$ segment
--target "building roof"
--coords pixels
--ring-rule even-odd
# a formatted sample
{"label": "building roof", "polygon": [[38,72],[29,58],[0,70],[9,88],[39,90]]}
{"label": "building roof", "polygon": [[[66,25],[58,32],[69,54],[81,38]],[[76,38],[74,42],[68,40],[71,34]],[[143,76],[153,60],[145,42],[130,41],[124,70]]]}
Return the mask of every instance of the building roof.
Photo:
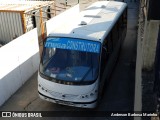
{"label": "building roof", "polygon": [[11,1],[13,2],[9,1],[4,1],[6,2],[2,1],[0,4],[0,12],[19,12],[24,11],[22,12],[27,11],[34,9],[37,9],[35,8],[42,6],[40,7],[48,5],[53,3],[53,0],[52,2],[50,1]]}
{"label": "building roof", "polygon": [[[52,31],[49,35],[50,36],[69,37],[85,39],[93,40],[98,41],[102,41],[106,36],[109,32],[123,11],[126,7],[127,6],[126,3],[121,2],[109,1],[99,1],[94,3],[83,11],[78,14],[79,15],[73,16],[66,16],[66,20],[61,20],[62,24]],[[82,25],[82,24],[86,24],[87,25]]]}

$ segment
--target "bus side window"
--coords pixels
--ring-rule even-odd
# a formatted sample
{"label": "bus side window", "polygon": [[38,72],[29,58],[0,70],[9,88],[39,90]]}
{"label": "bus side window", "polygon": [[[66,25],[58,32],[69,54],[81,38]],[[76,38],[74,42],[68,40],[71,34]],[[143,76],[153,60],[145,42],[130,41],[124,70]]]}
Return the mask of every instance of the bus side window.
{"label": "bus side window", "polygon": [[113,50],[113,44],[111,38],[111,34],[109,33],[105,39],[103,45],[103,50],[104,48],[107,54],[108,54],[112,52]]}
{"label": "bus side window", "polygon": [[119,38],[120,40],[124,29],[123,22],[123,17],[121,15],[118,21],[118,26],[119,34]]}
{"label": "bus side window", "polygon": [[111,35],[113,43],[113,49],[115,47],[119,39],[118,25],[117,23],[116,23],[112,30]]}
{"label": "bus side window", "polygon": [[102,77],[105,67],[107,63],[107,50],[105,45],[104,44],[102,48],[102,52],[101,57],[102,55],[101,60],[101,71],[100,74],[101,72],[100,76]]}
{"label": "bus side window", "polygon": [[123,13],[122,18],[123,16],[123,27],[126,28],[127,28],[127,7]]}
{"label": "bus side window", "polygon": [[111,34],[109,34],[106,39],[106,46],[107,52],[108,54],[112,53],[113,49],[113,42],[111,38]]}

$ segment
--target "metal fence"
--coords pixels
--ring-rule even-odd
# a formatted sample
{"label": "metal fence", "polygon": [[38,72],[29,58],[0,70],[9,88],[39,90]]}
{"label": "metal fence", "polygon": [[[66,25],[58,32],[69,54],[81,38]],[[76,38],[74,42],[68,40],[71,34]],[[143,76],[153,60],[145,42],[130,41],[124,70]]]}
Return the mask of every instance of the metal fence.
{"label": "metal fence", "polygon": [[2,45],[6,44],[12,40],[33,29],[37,27],[39,38],[42,36],[41,40],[45,38],[43,37],[46,32],[45,26],[45,22],[51,18],[61,13],[67,9],[68,9],[69,6],[64,5],[60,4],[57,4],[53,1],[21,1],[19,2],[13,2],[12,4],[8,2],[1,2],[0,5],[0,29],[1,27],[0,34],[0,42]]}

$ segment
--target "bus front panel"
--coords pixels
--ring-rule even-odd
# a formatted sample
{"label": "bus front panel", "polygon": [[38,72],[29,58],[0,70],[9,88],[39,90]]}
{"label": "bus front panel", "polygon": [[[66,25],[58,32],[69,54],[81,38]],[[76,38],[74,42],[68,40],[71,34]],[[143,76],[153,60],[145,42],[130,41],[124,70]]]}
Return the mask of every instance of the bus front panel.
{"label": "bus front panel", "polygon": [[[99,67],[100,43],[98,42],[86,40],[82,40],[73,38],[63,38],[51,37],[46,40],[44,47],[40,65],[38,81],[39,83],[39,95],[44,98],[49,99],[49,97],[52,102],[55,102],[61,104],[65,103],[64,104],[68,103],[70,105],[75,105],[76,103],[83,106],[82,103],[86,104],[90,104],[94,103],[94,105],[97,98],[97,94],[99,73]],[[76,96],[72,100],[66,97],[67,96]],[[89,105],[85,107],[92,107]],[[41,89],[43,88],[44,90]],[[56,95],[57,92],[57,97]],[[66,102],[61,102],[64,101]]]}

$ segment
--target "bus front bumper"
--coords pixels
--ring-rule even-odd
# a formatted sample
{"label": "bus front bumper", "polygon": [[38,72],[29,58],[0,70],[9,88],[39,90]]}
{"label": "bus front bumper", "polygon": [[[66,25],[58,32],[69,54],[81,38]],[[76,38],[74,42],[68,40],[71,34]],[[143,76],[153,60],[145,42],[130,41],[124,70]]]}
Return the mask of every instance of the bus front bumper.
{"label": "bus front bumper", "polygon": [[50,97],[45,95],[38,91],[38,93],[41,99],[51,102],[64,105],[77,107],[86,108],[95,108],[97,105],[97,100],[96,100],[89,102],[79,102],[65,101],[53,98]]}

